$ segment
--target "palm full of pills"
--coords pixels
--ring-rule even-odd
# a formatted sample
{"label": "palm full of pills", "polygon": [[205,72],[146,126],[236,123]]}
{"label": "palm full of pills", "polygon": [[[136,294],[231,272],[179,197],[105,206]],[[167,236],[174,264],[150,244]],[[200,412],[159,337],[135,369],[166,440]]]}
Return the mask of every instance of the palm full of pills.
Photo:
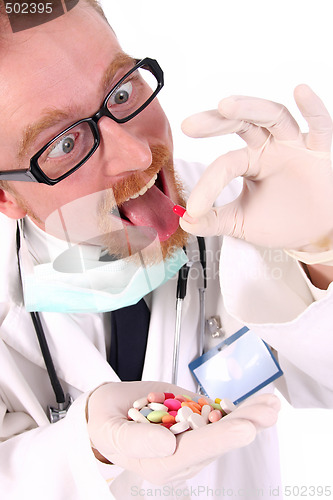
{"label": "palm full of pills", "polygon": [[179,434],[188,430],[200,428],[210,423],[216,422],[237,407],[229,400],[216,398],[214,402],[207,398],[201,396],[195,397],[191,397],[187,395],[175,395],[172,393],[156,392],[152,392],[145,396],[140,398],[133,402],[132,408],[128,409],[128,418],[136,422],[143,423],[150,423],[159,424],[167,428],[175,435]]}

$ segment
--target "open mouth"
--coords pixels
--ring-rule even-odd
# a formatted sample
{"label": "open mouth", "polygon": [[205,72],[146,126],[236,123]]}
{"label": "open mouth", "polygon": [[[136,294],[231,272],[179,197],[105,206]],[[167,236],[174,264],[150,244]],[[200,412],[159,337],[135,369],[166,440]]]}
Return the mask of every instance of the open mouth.
{"label": "open mouth", "polygon": [[174,202],[169,198],[170,194],[163,169],[157,173],[136,193],[135,193],[117,207],[118,210],[112,213],[113,217],[119,214],[125,226],[130,225],[154,228],[159,236],[160,241],[165,241],[176,231],[179,225],[179,217],[173,211]]}

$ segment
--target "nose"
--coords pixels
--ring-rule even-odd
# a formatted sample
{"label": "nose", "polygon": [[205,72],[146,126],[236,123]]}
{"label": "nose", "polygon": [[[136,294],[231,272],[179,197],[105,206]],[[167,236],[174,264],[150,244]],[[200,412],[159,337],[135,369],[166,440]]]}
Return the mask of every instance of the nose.
{"label": "nose", "polygon": [[119,124],[105,116],[100,119],[98,124],[101,138],[101,142],[99,147],[102,160],[108,175],[116,176],[128,172],[140,170],[145,170],[151,165],[152,159],[152,155],[148,141],[140,132],[137,125],[129,122],[124,124]]}

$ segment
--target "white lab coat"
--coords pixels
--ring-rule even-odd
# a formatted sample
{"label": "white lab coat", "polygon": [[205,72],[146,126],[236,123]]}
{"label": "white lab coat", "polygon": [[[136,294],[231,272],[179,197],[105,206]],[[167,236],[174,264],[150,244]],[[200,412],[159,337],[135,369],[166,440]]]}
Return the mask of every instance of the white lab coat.
{"label": "white lab coat", "polygon": [[[250,446],[233,452],[210,465],[186,484],[176,484],[163,489],[144,483],[132,474],[112,466],[101,466],[92,453],[86,427],[85,404],[88,393],[103,382],[119,380],[106,360],[102,315],[67,315],[47,313],[41,315],[56,371],[64,387],[76,400],[63,421],[50,425],[46,415],[46,406],[55,402],[31,320],[22,303],[17,266],[15,243],[16,224],[1,215],[0,225],[0,437],[3,442],[0,446],[0,496],[9,500],[26,499],[73,500],[149,498],[182,498],[236,496],[250,500],[255,498],[254,491],[262,490],[261,498],[281,498],[278,451],[274,428],[262,432]],[[332,314],[327,309],[332,301],[331,294],[315,304],[296,264],[288,259],[287,281],[279,284],[260,275],[264,262],[258,253],[243,242],[228,241],[223,250],[225,271],[223,276],[227,305],[238,320],[225,313],[218,280],[218,259],[220,244],[219,238],[207,238],[208,270],[207,317],[219,314],[228,336],[239,329],[244,318],[257,333],[279,351],[279,360],[285,373],[286,394],[296,406],[317,406],[332,407],[332,378],[331,348]],[[171,381],[176,279],[172,279],[153,292],[150,328],[142,380]],[[195,391],[195,384],[186,365],[198,354],[197,324],[198,320],[198,295],[196,278],[189,280],[188,293],[184,306],[179,366],[180,370],[178,384]],[[191,177],[195,183],[199,175],[198,165],[191,165]],[[228,201],[236,194],[232,188],[225,191],[223,200]],[[288,285],[292,272],[296,282],[295,286]],[[246,274],[247,265],[255,266],[253,272]]]}

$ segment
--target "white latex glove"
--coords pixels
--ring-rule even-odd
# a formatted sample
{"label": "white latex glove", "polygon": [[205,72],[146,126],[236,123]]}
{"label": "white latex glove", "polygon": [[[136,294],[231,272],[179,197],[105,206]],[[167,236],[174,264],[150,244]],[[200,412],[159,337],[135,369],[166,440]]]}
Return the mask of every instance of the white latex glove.
{"label": "white latex glove", "polygon": [[[317,95],[306,85],[299,85],[294,92],[296,102],[309,127],[309,133],[303,135],[294,119],[285,107],[273,102],[257,98],[235,96],[224,99],[219,103],[218,110],[203,112],[186,119],[182,126],[184,132],[191,137],[207,137],[235,132],[246,141],[248,147],[227,153],[216,160],[208,167],[189,197],[185,215],[179,222],[185,231],[198,235],[230,235],[262,246],[286,248],[318,253],[333,248],[333,172],[330,157],[332,121],[324,105]],[[236,200],[220,208],[211,208],[214,202],[224,187],[234,178],[240,176],[244,178],[243,190]]]}
{"label": "white latex glove", "polygon": [[156,424],[132,422],[127,419],[127,413],[135,400],[152,392],[172,392],[176,394],[194,395],[185,389],[161,382],[120,382],[118,383],[108,383],[95,390],[89,398],[87,411],[88,429],[93,448],[111,462],[125,469],[133,471],[151,483],[161,485],[175,480],[190,478],[210,462],[231,450],[245,446],[252,442],[260,429],[271,426],[275,423],[280,406],[280,400],[270,393],[251,398],[241,405],[236,410],[216,423],[175,436],[168,429]]}

